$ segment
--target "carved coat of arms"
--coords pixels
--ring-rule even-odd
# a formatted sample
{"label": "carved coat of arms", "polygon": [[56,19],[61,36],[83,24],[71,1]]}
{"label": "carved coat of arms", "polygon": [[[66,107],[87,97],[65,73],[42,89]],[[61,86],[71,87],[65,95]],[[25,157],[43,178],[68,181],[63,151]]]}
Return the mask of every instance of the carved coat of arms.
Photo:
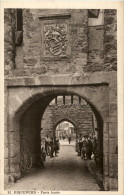
{"label": "carved coat of arms", "polygon": [[45,50],[44,52],[45,56],[64,56],[66,55],[67,45],[67,24],[48,24],[44,26],[44,36]]}

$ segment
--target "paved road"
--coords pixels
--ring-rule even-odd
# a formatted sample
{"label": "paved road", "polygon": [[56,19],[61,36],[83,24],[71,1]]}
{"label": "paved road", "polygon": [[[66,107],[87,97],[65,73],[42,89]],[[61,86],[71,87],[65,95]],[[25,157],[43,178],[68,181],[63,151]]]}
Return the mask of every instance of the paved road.
{"label": "paved road", "polygon": [[87,170],[86,171],[85,163],[77,154],[75,151],[74,144],[69,145],[68,142],[63,142],[62,144],[61,142],[60,150],[58,156],[53,158],[47,157],[45,168],[37,171],[31,174],[26,176],[18,181],[17,183],[13,184],[9,187],[9,189],[14,190],[41,190],[46,191],[44,190],[55,191],[98,191],[100,190],[98,185]]}

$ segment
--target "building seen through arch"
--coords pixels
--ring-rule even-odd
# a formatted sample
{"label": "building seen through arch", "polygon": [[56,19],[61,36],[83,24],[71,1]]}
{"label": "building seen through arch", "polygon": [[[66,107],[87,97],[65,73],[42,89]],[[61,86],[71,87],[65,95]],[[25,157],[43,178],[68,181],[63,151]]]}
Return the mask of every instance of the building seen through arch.
{"label": "building seen through arch", "polygon": [[60,123],[59,123],[56,128],[56,137],[60,138],[58,139],[63,139],[68,138],[69,134],[74,140],[76,137],[76,132],[74,131],[76,131],[74,126],[69,122],[68,121],[64,121]]}

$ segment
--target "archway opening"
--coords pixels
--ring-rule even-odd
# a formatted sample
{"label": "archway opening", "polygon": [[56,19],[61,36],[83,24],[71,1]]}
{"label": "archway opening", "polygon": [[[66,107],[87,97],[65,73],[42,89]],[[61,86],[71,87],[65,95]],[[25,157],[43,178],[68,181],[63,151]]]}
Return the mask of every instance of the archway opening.
{"label": "archway opening", "polygon": [[[75,94],[62,94],[57,96],[50,102],[45,111],[42,118],[41,123],[42,130],[41,131],[41,138],[44,140],[47,135],[51,138],[55,136],[60,139],[65,139],[63,140],[67,141],[70,134],[63,130],[63,131],[58,133],[58,129],[61,129],[61,125],[65,124],[66,123],[71,123],[75,131],[75,143],[73,142],[75,146],[75,150],[77,150],[76,148],[76,142],[78,137],[82,138],[82,139],[86,136],[87,139],[91,139],[98,146],[97,155],[94,151],[93,144],[92,142],[92,149],[93,159],[95,158],[94,155],[96,154],[98,158],[99,159],[95,159],[97,164],[97,166],[101,174],[103,171],[103,124],[102,119],[99,114],[98,112],[91,103],[80,96]],[[60,146],[62,143],[62,141],[60,141]],[[79,151],[77,151],[77,152],[79,156]],[[56,132],[57,129],[57,134]]]}
{"label": "archway opening", "polygon": [[57,126],[55,130],[55,133],[56,137],[60,139],[61,140],[68,140],[69,136],[71,137],[71,140],[75,141],[76,137],[76,127],[72,124],[74,123],[72,123],[67,120],[62,119],[64,120],[60,122]]}
{"label": "archway opening", "polygon": [[[92,123],[93,121],[93,117],[96,118],[96,126],[94,126],[94,128],[92,124],[93,131],[95,130],[98,132],[99,148],[99,155],[101,155],[101,160],[99,164],[101,168],[103,164],[103,121],[101,115],[100,115],[98,110],[89,100],[82,96],[73,92],[69,92],[62,90],[64,91],[57,92],[59,91],[54,91],[54,93],[37,94],[37,95],[25,102],[25,103],[17,112],[14,118],[15,126],[19,128],[20,136],[20,146],[19,144],[20,149],[19,153],[21,157],[22,155],[22,148],[27,148],[31,156],[32,160],[32,167],[36,167],[34,166],[40,161],[41,151],[41,138],[43,138],[43,128],[42,131],[43,125],[43,118],[46,110],[49,106],[53,107],[53,105],[51,105],[51,102],[56,102],[57,97],[62,97],[63,101],[64,108],[66,107],[70,108],[73,103],[74,107],[78,106],[73,102],[73,96],[76,96],[78,100],[79,105],[83,104],[80,102],[84,102],[86,107],[90,108],[92,112]],[[53,137],[55,134],[55,130],[57,126],[61,121],[66,119],[66,120],[71,122],[69,115],[63,118],[63,116],[55,121],[55,119],[53,125],[52,130],[50,129]],[[69,96],[71,102],[67,107],[66,103],[66,96]],[[79,122],[78,127],[77,126],[75,121],[74,124],[77,128],[77,132],[79,132],[76,134],[80,134],[79,128],[81,124]],[[87,122],[89,118],[87,114]],[[58,105],[54,106],[58,108]],[[48,124],[48,119],[46,124]],[[19,163],[21,164],[21,160]],[[22,172],[21,167],[20,170]],[[55,108],[54,111],[56,110]]]}

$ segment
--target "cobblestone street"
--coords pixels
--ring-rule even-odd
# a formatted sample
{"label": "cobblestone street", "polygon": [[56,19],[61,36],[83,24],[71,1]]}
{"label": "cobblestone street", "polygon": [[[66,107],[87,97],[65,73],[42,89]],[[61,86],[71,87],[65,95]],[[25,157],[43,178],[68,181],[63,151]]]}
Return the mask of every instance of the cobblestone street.
{"label": "cobblestone street", "polygon": [[74,144],[74,143],[69,144],[65,141],[66,142],[61,142],[60,150],[58,156],[58,157],[51,158],[48,156],[46,160],[45,167],[45,168],[34,172],[28,175],[21,179],[16,183],[9,186],[8,189],[15,190],[48,190],[69,191],[99,191],[100,189],[98,185],[94,179],[87,170],[85,166],[85,162],[79,157],[75,151]]}

